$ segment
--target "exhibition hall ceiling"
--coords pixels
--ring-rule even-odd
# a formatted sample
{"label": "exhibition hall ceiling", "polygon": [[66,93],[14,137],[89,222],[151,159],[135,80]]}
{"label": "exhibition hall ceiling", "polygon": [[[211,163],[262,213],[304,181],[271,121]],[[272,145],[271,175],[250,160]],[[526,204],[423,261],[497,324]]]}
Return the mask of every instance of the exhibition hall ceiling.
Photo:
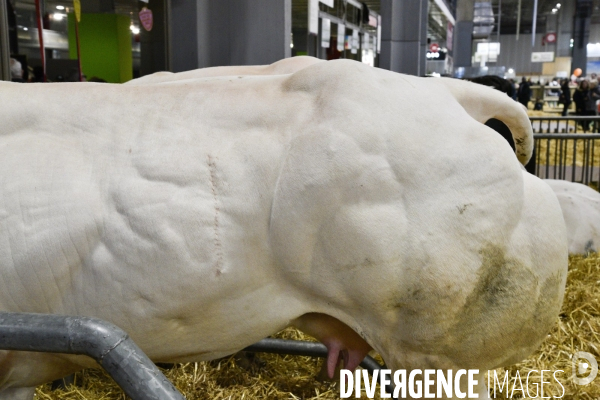
{"label": "exhibition hall ceiling", "polygon": [[[500,34],[514,34],[516,30],[519,11],[519,2],[521,11],[520,22],[520,33],[531,33],[533,22],[534,0],[490,0],[493,9],[496,25],[500,19]],[[577,0],[538,0],[537,9],[536,32],[544,32],[546,28],[546,20],[550,15],[563,13],[566,5],[571,5],[570,9],[574,11],[574,2]],[[294,27],[306,27],[307,15],[308,0],[292,0],[292,18]],[[435,5],[433,0],[429,0],[429,10],[433,12],[429,19],[430,29],[429,36],[438,36],[442,34],[441,19],[437,14],[442,14]],[[600,23],[600,0],[590,0],[592,19],[592,23]],[[380,11],[380,0],[369,0],[364,2],[371,9],[378,12]],[[557,9],[553,14],[553,10],[562,1],[561,7]],[[497,33],[496,27],[492,33]],[[459,2],[463,0],[456,0]],[[485,0],[479,0],[485,2]]]}
{"label": "exhibition hall ceiling", "polygon": [[[498,17],[498,7],[501,10],[500,27],[500,34],[514,34],[516,31],[520,2],[521,10],[520,33],[531,33],[533,25],[534,0],[493,0],[492,3],[497,23]],[[560,16],[567,9],[574,13],[576,0],[537,0],[537,8],[536,32],[545,32],[547,19],[550,23],[549,30],[553,30],[555,20],[552,15]],[[589,8],[589,12],[592,18],[592,23],[600,23],[600,0],[588,0]],[[548,20],[549,16],[553,19]]]}

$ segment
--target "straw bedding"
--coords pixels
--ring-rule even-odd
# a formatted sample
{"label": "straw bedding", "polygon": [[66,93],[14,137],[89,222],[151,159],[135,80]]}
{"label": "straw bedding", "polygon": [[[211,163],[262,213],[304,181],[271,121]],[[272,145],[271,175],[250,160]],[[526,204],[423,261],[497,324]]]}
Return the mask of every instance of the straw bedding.
{"label": "straw bedding", "polygon": [[[576,386],[571,380],[571,355],[577,351],[591,352],[600,362],[600,255],[591,253],[588,257],[570,256],[568,280],[562,311],[555,326],[539,349],[526,360],[513,366],[496,370],[499,380],[503,379],[505,371],[510,375],[509,389],[516,388],[511,397],[504,387],[503,394],[496,393],[497,399],[520,398],[530,398],[525,391],[521,391],[517,376],[518,371],[524,387],[526,383],[525,377],[530,370],[538,370],[530,376],[529,394],[533,397],[540,382],[539,370],[565,371],[556,375],[565,389],[564,399],[586,400],[600,399],[600,375],[588,386]],[[167,376],[188,399],[332,399],[339,399],[339,390],[335,382],[321,382],[316,378],[322,361],[308,357],[285,356],[258,354],[265,364],[242,369],[237,360],[231,358],[208,362],[183,364],[164,371]],[[86,370],[76,375],[76,384],[65,391],[51,391],[49,384],[36,389],[36,399],[64,399],[113,400],[126,398],[119,388],[102,371]],[[560,396],[563,390],[547,372],[543,380],[554,383],[544,385],[544,396]],[[296,330],[289,328],[275,336],[303,340],[311,339]],[[363,391],[363,398],[367,398]]]}
{"label": "straw bedding", "polygon": [[589,141],[580,139],[576,140],[567,140],[561,143],[561,141],[541,139],[536,150],[539,155],[539,161],[540,165],[573,165],[573,160],[575,156],[575,165],[580,166],[584,166],[584,161],[595,166],[600,165],[600,140]]}

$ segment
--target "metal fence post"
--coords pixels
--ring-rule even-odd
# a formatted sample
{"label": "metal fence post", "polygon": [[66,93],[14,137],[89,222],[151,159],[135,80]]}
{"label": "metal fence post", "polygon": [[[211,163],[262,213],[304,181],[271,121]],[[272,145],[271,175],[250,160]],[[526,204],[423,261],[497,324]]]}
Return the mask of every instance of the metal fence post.
{"label": "metal fence post", "polygon": [[8,25],[7,6],[7,0],[0,0],[0,80],[11,81],[10,64],[9,62],[10,58],[9,29]]}

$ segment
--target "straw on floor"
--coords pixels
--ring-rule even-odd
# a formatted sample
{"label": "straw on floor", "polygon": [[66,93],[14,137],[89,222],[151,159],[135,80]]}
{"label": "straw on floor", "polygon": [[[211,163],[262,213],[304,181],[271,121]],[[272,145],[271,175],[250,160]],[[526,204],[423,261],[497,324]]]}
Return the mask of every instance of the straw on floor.
{"label": "straw on floor", "polygon": [[[580,386],[573,383],[571,375],[571,356],[578,351],[590,352],[600,362],[600,254],[591,254],[586,257],[570,256],[568,278],[563,307],[556,324],[538,350],[527,359],[518,364],[496,370],[498,381],[502,383],[506,372],[509,376],[501,394],[496,385],[496,399],[536,398],[536,384],[537,395],[540,399],[540,370],[547,370],[544,380],[544,397],[555,396],[570,400],[585,400],[600,399],[600,374],[591,384]],[[256,362],[244,368],[240,367],[241,361],[231,358],[208,362],[181,364],[164,371],[167,376],[189,400],[248,399],[339,399],[339,389],[335,382],[320,381],[317,377],[322,360],[304,357],[258,354],[263,363]],[[76,375],[76,384],[65,391],[50,391],[50,384],[37,388],[36,398],[52,400],[66,399],[105,400],[127,399],[120,389],[102,371],[86,370]],[[297,330],[289,328],[275,336],[285,338],[305,340],[311,339]],[[551,376],[558,369],[565,372],[555,374],[561,385]],[[530,374],[528,388],[526,377],[531,370],[538,370]],[[494,373],[490,372],[490,381],[494,383]],[[490,396],[494,398],[493,387],[490,387]],[[367,398],[363,391],[362,398]]]}

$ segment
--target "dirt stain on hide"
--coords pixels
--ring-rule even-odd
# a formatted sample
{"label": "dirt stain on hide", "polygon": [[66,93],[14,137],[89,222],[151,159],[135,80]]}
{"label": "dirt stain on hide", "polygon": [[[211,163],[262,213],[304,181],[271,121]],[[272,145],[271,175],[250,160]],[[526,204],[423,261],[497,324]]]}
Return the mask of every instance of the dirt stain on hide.
{"label": "dirt stain on hide", "polygon": [[[488,246],[480,251],[482,258],[482,264],[479,273],[479,278],[473,290],[467,299],[465,306],[467,312],[501,306],[510,292],[515,290],[513,282],[515,273],[522,274],[521,270],[521,266],[514,265],[505,258],[505,252],[500,247]],[[529,281],[530,276],[524,276],[525,280]]]}
{"label": "dirt stain on hide", "polygon": [[457,206],[457,208],[459,212],[459,214],[463,214],[467,208],[468,206],[472,205],[472,203],[469,203],[465,204],[461,206]]}
{"label": "dirt stain on hide", "polygon": [[481,262],[476,283],[456,316],[456,322],[450,329],[445,348],[451,357],[460,361],[464,368],[468,368],[472,365],[482,366],[481,362],[490,364],[504,363],[512,357],[523,357],[528,354],[511,355],[511,350],[521,349],[527,351],[541,341],[554,322],[560,303],[558,292],[560,285],[560,276],[548,279],[542,284],[538,281],[538,277],[529,266],[522,264],[519,260],[508,258],[503,246],[488,244],[480,250]]}
{"label": "dirt stain on hide", "polygon": [[586,253],[589,252],[596,252],[594,243],[592,239],[591,239],[586,242],[584,250]]}

